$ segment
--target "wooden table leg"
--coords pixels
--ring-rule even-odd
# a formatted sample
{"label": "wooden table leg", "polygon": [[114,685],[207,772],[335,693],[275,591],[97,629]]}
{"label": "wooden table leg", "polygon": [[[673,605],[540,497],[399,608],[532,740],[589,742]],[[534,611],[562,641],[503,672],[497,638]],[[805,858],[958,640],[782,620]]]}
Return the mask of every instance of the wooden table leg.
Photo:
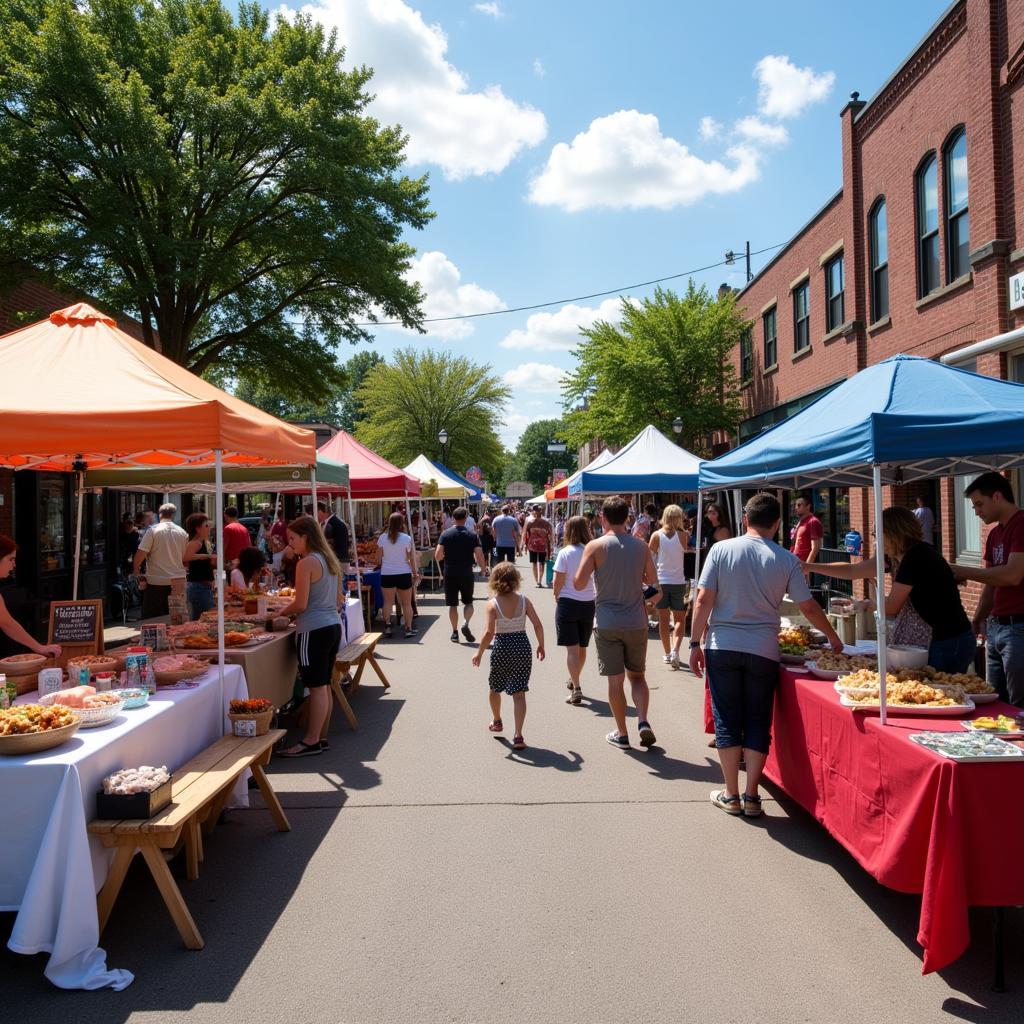
{"label": "wooden table leg", "polygon": [[331,690],[334,698],[349,722],[351,728],[355,731],[358,727],[358,722],[353,710],[341,687],[340,682],[332,679]]}
{"label": "wooden table leg", "polygon": [[195,881],[199,876],[199,864],[201,859],[200,844],[201,829],[197,818],[193,817],[185,824],[186,877],[188,881]]}
{"label": "wooden table leg", "polygon": [[377,660],[372,651],[369,655],[369,663],[379,678],[384,688],[389,689],[390,685]]}
{"label": "wooden table leg", "polygon": [[107,923],[114,904],[122,886],[128,869],[136,851],[133,846],[117,846],[115,857],[106,880],[97,898],[98,929],[101,935]]}
{"label": "wooden table leg", "polygon": [[204,942],[186,905],[179,889],[164,859],[162,850],[153,845],[142,845],[141,852],[151,872],[167,908],[177,928],[186,948],[197,950],[204,948]]}
{"label": "wooden table leg", "polygon": [[285,832],[291,830],[289,822],[281,806],[274,790],[261,765],[254,763],[251,768],[265,802],[276,824],[279,831]]}
{"label": "wooden table leg", "polygon": [[208,835],[212,832],[218,821],[221,815],[234,787],[234,781],[231,785],[225,786],[223,790],[208,803],[207,808],[207,815],[202,824],[203,832]]}

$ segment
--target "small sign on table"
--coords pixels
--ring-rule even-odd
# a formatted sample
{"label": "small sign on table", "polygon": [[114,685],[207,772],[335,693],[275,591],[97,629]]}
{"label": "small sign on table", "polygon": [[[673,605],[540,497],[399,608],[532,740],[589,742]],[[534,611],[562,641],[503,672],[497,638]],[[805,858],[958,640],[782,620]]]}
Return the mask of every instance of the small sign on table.
{"label": "small sign on table", "polygon": [[104,649],[103,636],[103,612],[101,600],[51,601],[48,634],[48,643],[61,645],[62,653],[57,662],[64,667],[69,658],[89,654],[102,654]]}

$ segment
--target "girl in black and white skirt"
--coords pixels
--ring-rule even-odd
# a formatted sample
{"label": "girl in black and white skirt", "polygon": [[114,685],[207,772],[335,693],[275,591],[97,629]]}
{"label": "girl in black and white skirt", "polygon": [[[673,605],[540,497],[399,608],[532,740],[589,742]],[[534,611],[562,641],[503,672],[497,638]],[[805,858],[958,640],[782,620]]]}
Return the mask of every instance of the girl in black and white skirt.
{"label": "girl in black and white skirt", "polygon": [[479,667],[484,653],[494,639],[489,680],[492,721],[488,728],[491,733],[502,733],[501,704],[502,692],[513,697],[515,731],[512,744],[513,749],[524,749],[523,727],[526,711],[526,699],[532,667],[532,652],[526,632],[527,618],[532,623],[537,641],[537,660],[544,660],[545,655],[543,626],[531,602],[519,592],[522,578],[512,562],[501,562],[490,573],[490,586],[495,595],[487,604],[486,627],[478,652],[472,659],[474,666]]}

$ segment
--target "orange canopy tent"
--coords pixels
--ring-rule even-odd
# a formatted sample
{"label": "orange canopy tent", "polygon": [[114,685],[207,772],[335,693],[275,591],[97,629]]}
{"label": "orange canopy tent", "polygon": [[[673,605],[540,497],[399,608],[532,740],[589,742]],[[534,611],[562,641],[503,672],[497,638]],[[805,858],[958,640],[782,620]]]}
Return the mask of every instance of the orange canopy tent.
{"label": "orange canopy tent", "polygon": [[0,465],[17,469],[30,468],[63,471],[114,465],[153,466],[214,465],[217,449],[224,465],[316,465],[315,434],[288,424],[224,392],[121,331],[112,318],[83,303],[52,313],[47,319],[0,337]]}

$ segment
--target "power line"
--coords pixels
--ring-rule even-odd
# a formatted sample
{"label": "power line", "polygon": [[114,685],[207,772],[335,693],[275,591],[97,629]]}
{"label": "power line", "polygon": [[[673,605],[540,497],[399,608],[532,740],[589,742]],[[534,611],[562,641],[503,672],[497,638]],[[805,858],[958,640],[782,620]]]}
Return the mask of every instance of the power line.
{"label": "power line", "polygon": [[[726,258],[718,262],[660,278],[585,295],[505,309],[494,310],[469,314],[423,319],[421,323],[449,322],[542,309],[547,307],[583,301],[647,287],[699,273],[734,263],[735,258],[731,250]],[[356,327],[369,328],[395,326],[405,326],[400,320],[386,322],[367,322],[355,324]],[[781,247],[787,243],[779,243],[749,253],[749,256],[756,256]]]}

